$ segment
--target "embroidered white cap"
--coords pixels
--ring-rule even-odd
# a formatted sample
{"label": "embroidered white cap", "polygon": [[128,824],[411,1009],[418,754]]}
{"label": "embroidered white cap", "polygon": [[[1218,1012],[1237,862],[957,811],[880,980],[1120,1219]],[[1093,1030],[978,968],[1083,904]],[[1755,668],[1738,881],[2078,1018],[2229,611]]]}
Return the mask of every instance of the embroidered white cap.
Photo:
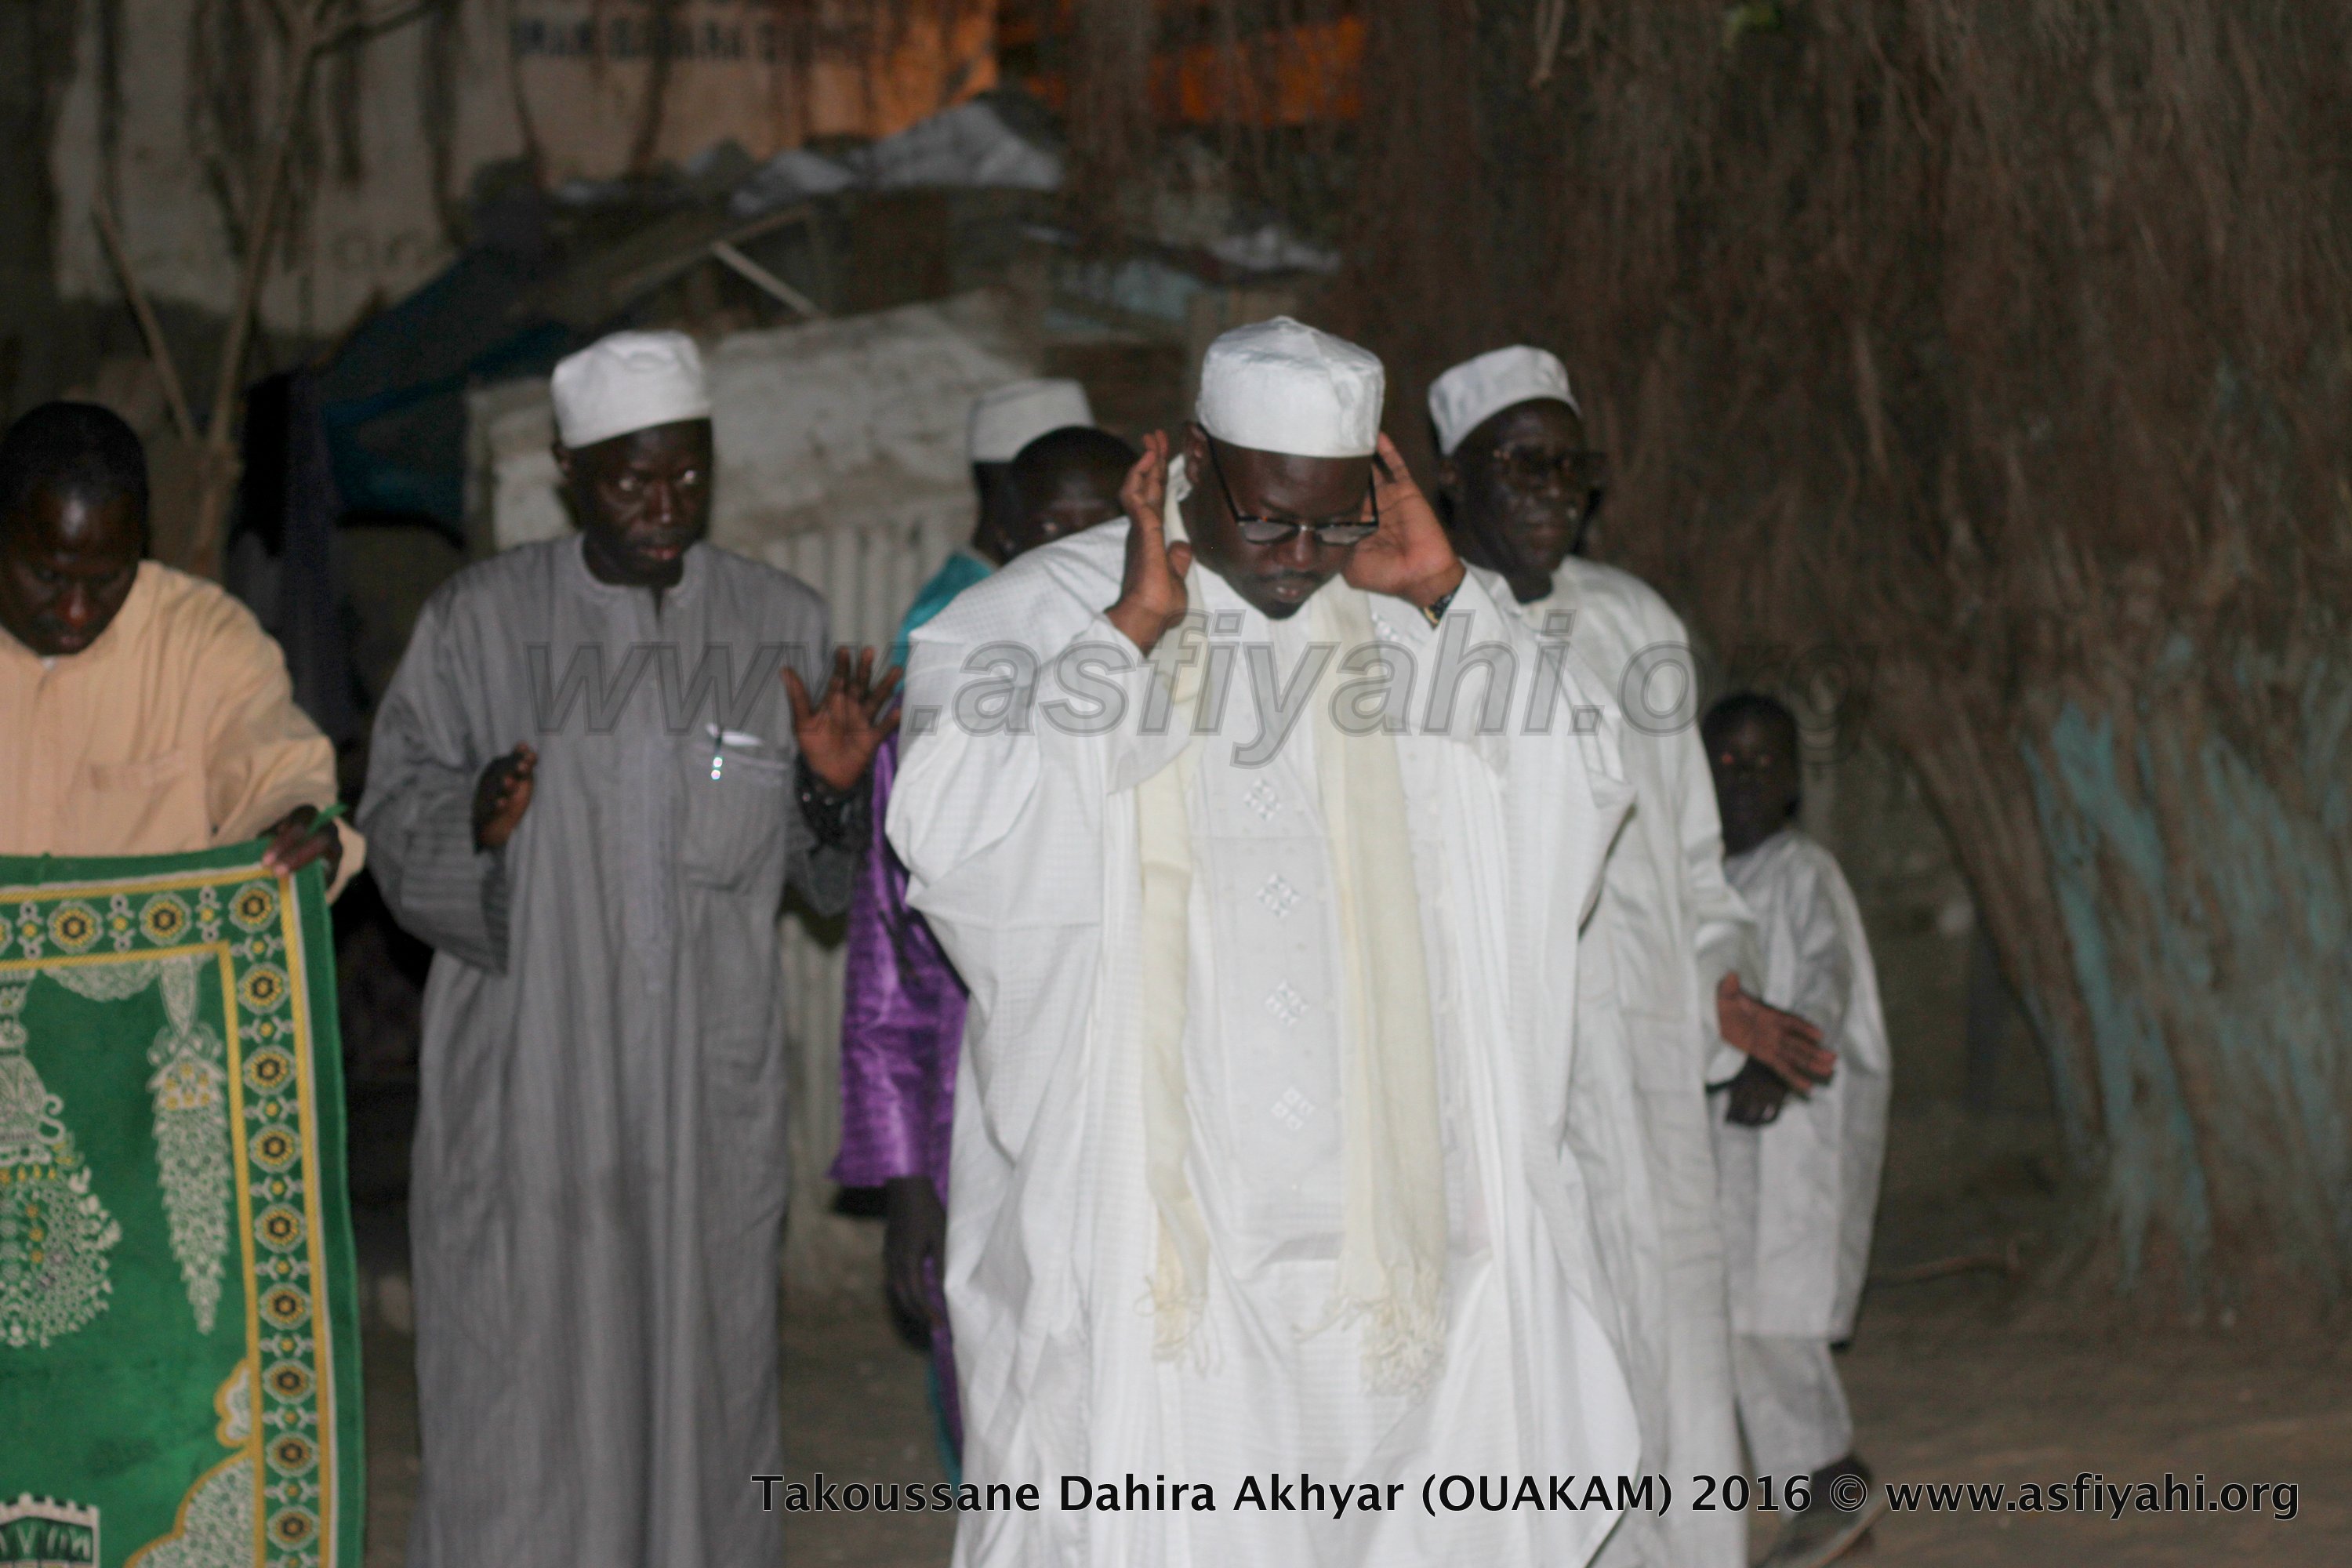
{"label": "embroidered white cap", "polygon": [[566,447],[575,450],[623,435],[663,425],[710,417],[712,406],[699,350],[690,338],[677,331],[625,331],[611,334],[559,362],[551,375],[551,394],[560,437]]}
{"label": "embroidered white cap", "polygon": [[974,463],[1003,463],[1012,461],[1030,442],[1055,430],[1073,426],[1092,426],[1096,422],[1084,387],[1075,380],[1049,378],[1020,381],[995,389],[975,400],[971,410],[969,426],[970,460]]}
{"label": "embroidered white cap", "polygon": [[1209,435],[1223,442],[1249,448],[1313,458],[1360,458],[1375,452],[1386,382],[1381,360],[1360,346],[1284,316],[1227,331],[1212,342],[1203,358],[1195,416]]}
{"label": "embroidered white cap", "polygon": [[1436,379],[1429,389],[1428,401],[1441,452],[1450,457],[1471,430],[1494,415],[1523,402],[1543,399],[1561,402],[1582,416],[1564,366],[1555,353],[1531,346],[1517,345],[1492,351],[1451,367]]}

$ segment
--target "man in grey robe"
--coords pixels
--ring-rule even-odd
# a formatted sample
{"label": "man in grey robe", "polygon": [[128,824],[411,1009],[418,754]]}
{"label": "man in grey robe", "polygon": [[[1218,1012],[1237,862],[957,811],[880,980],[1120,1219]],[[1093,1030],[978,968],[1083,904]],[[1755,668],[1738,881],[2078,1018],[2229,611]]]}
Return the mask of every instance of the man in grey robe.
{"label": "man in grey robe", "polygon": [[459,574],[429,603],[379,715],[363,809],[384,894],[403,924],[437,949],[426,995],[411,1202],[423,1469],[408,1556],[415,1568],[719,1568],[779,1561],[781,1533],[751,1477],[782,1469],[777,1304],[788,1160],[777,917],[788,882],[821,910],[844,907],[866,825],[865,777],[891,684],[840,652],[822,698],[806,691],[827,660],[827,610],[815,592],[790,576],[699,542],[709,515],[711,428],[698,356],[677,333],[610,337],[556,368],[557,454],[582,535],[514,550]]}

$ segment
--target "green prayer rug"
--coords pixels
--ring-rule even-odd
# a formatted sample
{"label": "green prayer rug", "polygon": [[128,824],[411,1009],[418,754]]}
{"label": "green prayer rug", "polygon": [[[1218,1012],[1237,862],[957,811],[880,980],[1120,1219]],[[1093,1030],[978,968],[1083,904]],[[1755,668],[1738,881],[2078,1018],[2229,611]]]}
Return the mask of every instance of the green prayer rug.
{"label": "green prayer rug", "polygon": [[342,1095],[331,927],[317,867],[287,882],[262,870],[259,842],[184,857],[68,859],[0,857],[0,1564],[134,1564],[143,1568],[359,1568],[364,1508],[355,1268],[345,1178]]}

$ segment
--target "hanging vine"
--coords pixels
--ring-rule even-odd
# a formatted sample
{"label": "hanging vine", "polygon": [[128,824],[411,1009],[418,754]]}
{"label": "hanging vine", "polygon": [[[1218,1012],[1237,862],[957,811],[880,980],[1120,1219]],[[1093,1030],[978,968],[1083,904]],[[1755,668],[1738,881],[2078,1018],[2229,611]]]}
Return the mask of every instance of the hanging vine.
{"label": "hanging vine", "polygon": [[[2081,1279],[2138,1286],[2161,1303],[2341,1299],[2352,1283],[2352,680],[2342,656],[2352,614],[2352,25],[2340,8],[2265,0],[1364,0],[1367,43],[1346,268],[1328,318],[1388,360],[1392,432],[1424,452],[1421,393],[1445,364],[1513,340],[1546,342],[1568,358],[1616,471],[1602,550],[1664,588],[1717,647],[1817,650],[1871,675],[1867,723],[1904,754],[1946,825],[1986,927],[2044,1046],[2078,1197]],[[1131,118],[1159,10],[1146,0],[1092,0],[1081,8],[1073,133],[1096,192],[1115,192],[1155,132]]]}

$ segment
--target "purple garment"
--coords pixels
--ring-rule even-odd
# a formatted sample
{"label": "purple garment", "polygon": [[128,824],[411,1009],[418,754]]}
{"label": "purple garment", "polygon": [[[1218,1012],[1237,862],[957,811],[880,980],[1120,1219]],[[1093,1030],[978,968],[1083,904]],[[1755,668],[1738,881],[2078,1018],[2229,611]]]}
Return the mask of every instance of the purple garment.
{"label": "purple garment", "polygon": [[[955,1080],[967,1005],[967,992],[924,921],[907,906],[908,876],[883,831],[900,745],[895,733],[886,739],[872,763],[872,842],[853,889],[845,947],[845,988],[841,1058],[842,1145],[830,1176],[844,1186],[874,1187],[900,1177],[927,1176],[946,1203]],[[961,1451],[960,1400],[949,1330],[942,1323],[931,1334],[939,1406],[953,1457]]]}
{"label": "purple garment", "polygon": [[844,1186],[873,1187],[899,1177],[927,1175],[946,1201],[955,1077],[966,1011],[966,991],[923,920],[906,906],[908,874],[886,839],[884,826],[898,754],[898,737],[887,737],[872,763],[872,844],[853,889],[845,947],[845,987],[841,1061],[842,1145],[830,1175]]}

